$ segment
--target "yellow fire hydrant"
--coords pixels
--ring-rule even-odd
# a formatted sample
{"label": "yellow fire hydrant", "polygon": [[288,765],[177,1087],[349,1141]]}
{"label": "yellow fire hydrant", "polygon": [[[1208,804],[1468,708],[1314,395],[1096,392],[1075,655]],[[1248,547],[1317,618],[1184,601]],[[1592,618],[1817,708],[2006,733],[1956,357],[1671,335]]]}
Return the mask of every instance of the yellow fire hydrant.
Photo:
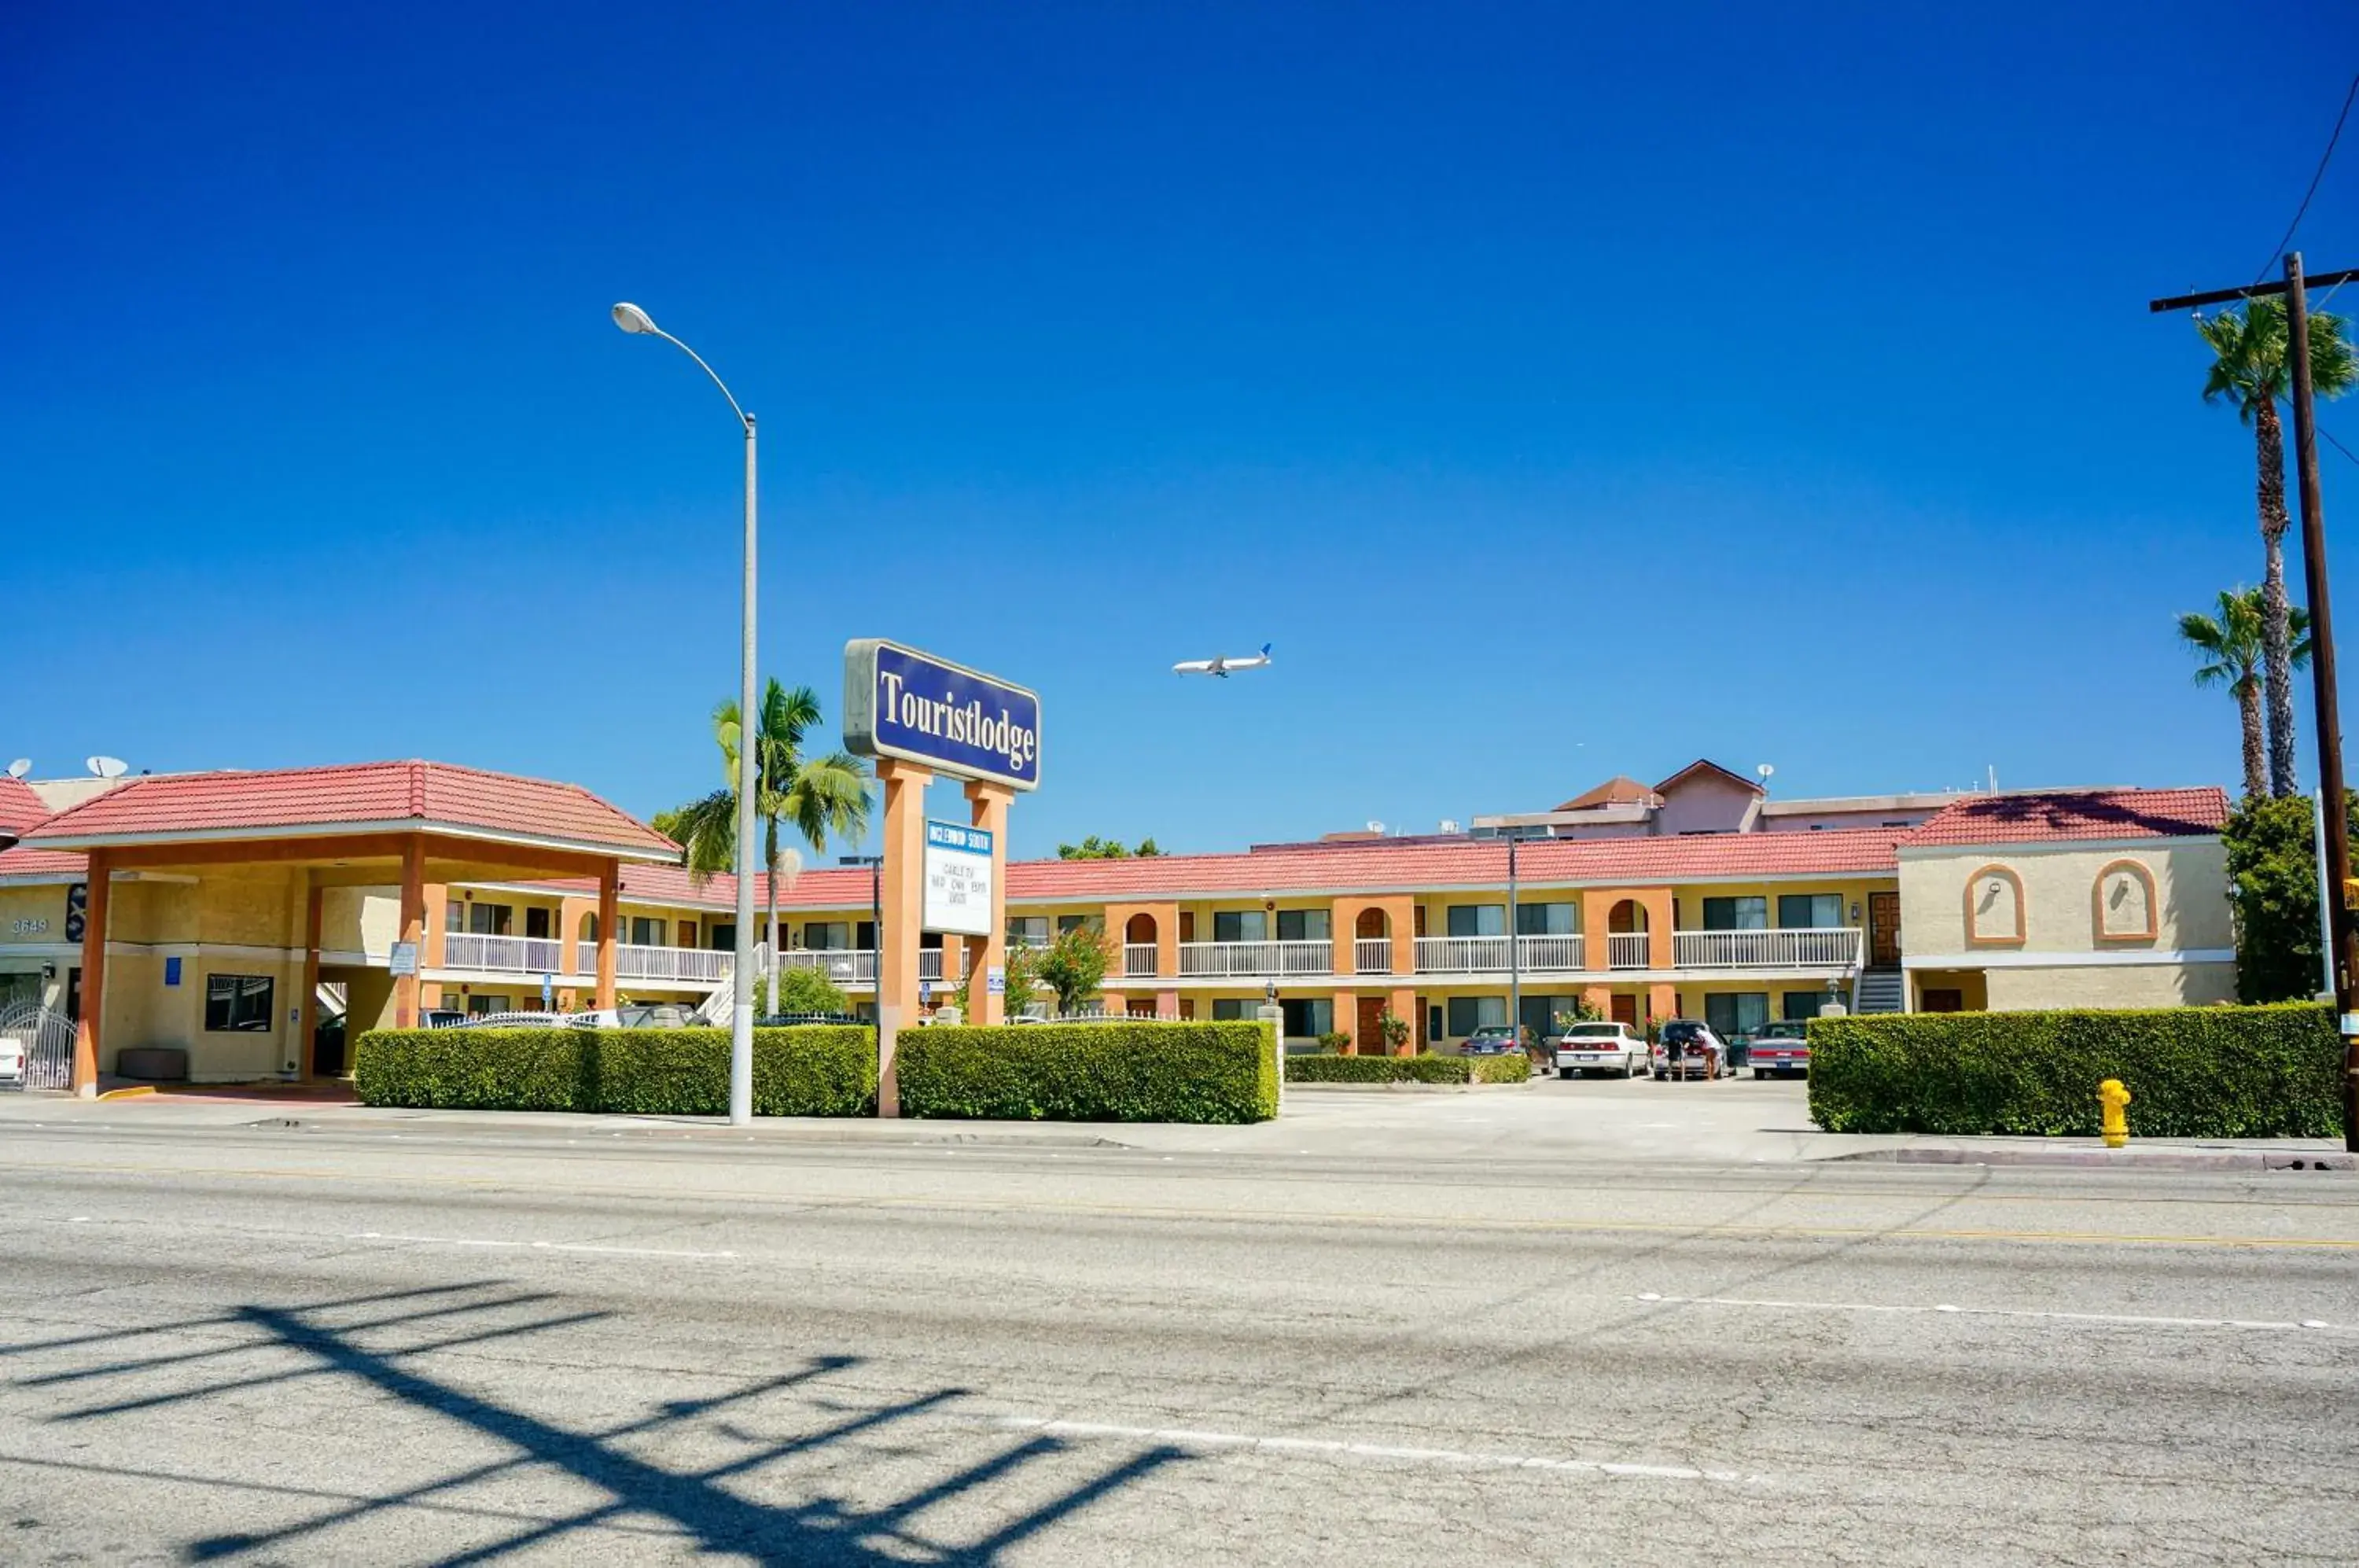
{"label": "yellow fire hydrant", "polygon": [[2118,1079],[2107,1079],[2101,1083],[2098,1094],[2103,1108],[2103,1135],[2104,1145],[2110,1149],[2120,1149],[2126,1145],[2129,1136],[2124,1109],[2132,1102],[2132,1096]]}

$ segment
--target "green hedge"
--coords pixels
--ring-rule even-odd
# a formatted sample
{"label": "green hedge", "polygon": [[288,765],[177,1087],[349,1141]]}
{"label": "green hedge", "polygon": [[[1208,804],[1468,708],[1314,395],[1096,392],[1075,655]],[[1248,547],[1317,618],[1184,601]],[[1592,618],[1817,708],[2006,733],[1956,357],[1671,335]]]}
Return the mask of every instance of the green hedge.
{"label": "green hedge", "polygon": [[905,1029],[897,1035],[897,1067],[902,1113],[910,1116],[1074,1121],[1256,1122],[1276,1112],[1276,1041],[1269,1025],[1241,1021],[1202,1022],[1146,1019],[1131,1022],[1022,1026],[944,1026]]}
{"label": "green hedge", "polygon": [[1288,1056],[1286,1073],[1288,1083],[1409,1083],[1450,1084],[1474,1083],[1519,1083],[1530,1077],[1529,1057],[1521,1053],[1493,1057],[1468,1057],[1423,1053],[1408,1056],[1310,1054]]}
{"label": "green hedge", "polygon": [[[355,1090],[364,1104],[388,1106],[724,1116],[728,1109],[730,1040],[720,1029],[607,1029],[557,1028],[376,1030],[360,1036],[354,1065]],[[755,1038],[754,1106],[756,1115],[857,1116],[874,1113],[876,1087],[874,1031],[863,1026],[835,1025],[756,1029]]]}
{"label": "green hedge", "polygon": [[2310,1003],[2275,1006],[1821,1018],[1809,1026],[1810,1116],[1821,1127],[1832,1132],[1969,1135],[2093,1135],[2101,1131],[2100,1082],[2118,1077],[2134,1098],[2126,1112],[2134,1137],[2328,1137],[2341,1134],[2342,1048],[2328,1010]]}

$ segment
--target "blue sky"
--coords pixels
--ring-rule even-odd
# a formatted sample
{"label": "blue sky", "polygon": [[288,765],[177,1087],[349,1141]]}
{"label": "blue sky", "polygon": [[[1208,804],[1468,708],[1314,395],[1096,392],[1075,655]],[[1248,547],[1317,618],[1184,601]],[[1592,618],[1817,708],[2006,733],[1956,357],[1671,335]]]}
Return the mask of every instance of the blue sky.
{"label": "blue sky", "polygon": [[[1658,779],[1696,756],[1775,767],[1781,795],[2001,783],[2234,781],[2232,704],[2190,686],[2171,617],[2259,572],[2249,436],[2197,396],[2204,362],[2185,319],[2149,318],[2147,297],[2250,278],[2291,216],[2359,54],[2346,8],[2174,5],[1813,8],[1444,5],[140,7],[32,3],[0,19],[0,188],[8,206],[9,334],[0,360],[0,517],[12,585],[0,750],[69,773],[97,750],[158,770],[423,756],[576,780],[646,813],[716,781],[706,713],[735,686],[737,441],[724,405],[683,358],[608,324],[609,303],[632,298],[706,354],[762,420],[765,669],[819,689],[834,724],[845,638],[892,636],[1037,687],[1044,701],[1044,783],[1011,822],[1018,854],[1094,831],[1192,849],[1549,805],[1615,771]],[[2359,144],[2330,170],[2299,239],[2316,267],[2359,264]],[[1170,661],[1275,640],[1277,668],[1227,683],[1174,679]],[[2326,452],[2328,517],[2359,527],[2359,468]],[[2359,410],[2324,421],[2359,446]]]}

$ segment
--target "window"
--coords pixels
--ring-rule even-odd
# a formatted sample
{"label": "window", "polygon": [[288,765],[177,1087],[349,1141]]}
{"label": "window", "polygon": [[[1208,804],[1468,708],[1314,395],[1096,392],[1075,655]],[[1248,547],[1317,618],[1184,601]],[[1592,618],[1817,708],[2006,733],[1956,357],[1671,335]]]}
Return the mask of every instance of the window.
{"label": "window", "polygon": [[1279,1005],[1283,1015],[1282,1034],[1288,1038],[1313,1038],[1331,1031],[1332,1025],[1332,1004],[1330,998],[1282,1000]]}
{"label": "window", "polygon": [[1447,1001],[1448,1036],[1464,1038],[1483,1027],[1504,1026],[1507,1023],[1506,999],[1502,996],[1452,997]]}
{"label": "window", "polygon": [[1084,926],[1097,930],[1103,930],[1103,916],[1092,914],[1068,914],[1057,916],[1057,931],[1060,937]]}
{"label": "window", "polygon": [[1213,998],[1212,1005],[1212,1017],[1214,1021],[1252,1021],[1255,1018],[1259,1002],[1242,998]]}
{"label": "window", "polygon": [[861,951],[874,951],[875,946],[875,926],[873,920],[857,921],[853,935],[853,946]]}
{"label": "window", "polygon": [[1521,996],[1521,1023],[1538,1039],[1558,1033],[1555,1020],[1558,1015],[1571,1015],[1577,998],[1570,996]]}
{"label": "window", "polygon": [[838,921],[808,921],[803,929],[804,946],[813,951],[839,951],[850,949],[851,927],[847,922]]}
{"label": "window", "polygon": [[1843,920],[1843,898],[1838,894],[1783,894],[1778,898],[1778,926],[1785,929],[1841,927]]}
{"label": "window", "polygon": [[1010,917],[1006,923],[1006,946],[1045,947],[1049,944],[1049,921],[1047,916]]}
{"label": "window", "polygon": [[479,1017],[512,1011],[511,997],[506,995],[471,994],[467,999],[467,1011],[471,1016]]}
{"label": "window", "polygon": [[629,943],[639,946],[664,946],[667,931],[667,922],[662,917],[631,917],[629,923]]}
{"label": "window", "polygon": [[527,909],[525,936],[528,939],[549,939],[551,935],[552,912],[546,909],[535,908]]}
{"label": "window", "polygon": [[1448,906],[1446,912],[1446,935],[1455,938],[1497,936],[1505,934],[1505,906],[1501,904]]}
{"label": "window", "polygon": [[1768,1019],[1768,997],[1767,993],[1718,993],[1705,996],[1706,1023],[1724,1040],[1751,1034]]}
{"label": "window", "polygon": [[1763,930],[1767,928],[1767,901],[1766,897],[1706,898],[1701,900],[1702,929],[1708,931]]}
{"label": "window", "polygon": [[464,933],[467,930],[467,905],[460,899],[451,899],[446,904],[445,931],[451,933]]}
{"label": "window", "polygon": [[726,924],[717,923],[710,928],[709,945],[712,950],[734,952],[735,945],[735,928],[734,921]]}
{"label": "window", "polygon": [[1808,991],[1788,991],[1782,995],[1782,1018],[1791,1021],[1806,1020],[1818,1017],[1827,1004],[1828,995],[1823,989]]}
{"label": "window", "polygon": [[1214,941],[1223,942],[1267,941],[1267,920],[1265,911],[1257,909],[1217,911],[1213,914]]}
{"label": "window", "polygon": [[468,906],[468,930],[471,933],[504,936],[511,933],[513,908],[504,904],[473,903]]}
{"label": "window", "polygon": [[205,1012],[206,1032],[268,1032],[272,1029],[274,1010],[274,981],[271,977],[214,974],[208,976]]}
{"label": "window", "polygon": [[1288,942],[1331,940],[1332,910],[1325,909],[1279,910],[1277,914],[1277,940]]}
{"label": "window", "polygon": [[1518,935],[1571,935],[1576,932],[1576,906],[1571,902],[1549,902],[1534,903],[1518,901],[1516,923]]}

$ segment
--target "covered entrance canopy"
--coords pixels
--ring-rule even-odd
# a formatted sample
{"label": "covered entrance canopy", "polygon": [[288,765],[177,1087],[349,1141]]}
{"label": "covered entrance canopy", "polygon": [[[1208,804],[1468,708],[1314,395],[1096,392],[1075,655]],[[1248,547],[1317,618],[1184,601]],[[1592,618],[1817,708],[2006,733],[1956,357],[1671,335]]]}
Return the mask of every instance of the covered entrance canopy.
{"label": "covered entrance canopy", "polygon": [[[614,1005],[615,907],[622,862],[676,863],[679,846],[617,808],[578,787],[419,760],[259,772],[139,778],[45,821],[24,833],[25,847],[86,854],[88,895],[82,939],[81,1019],[72,1078],[78,1092],[94,1092],[105,1031],[148,1017],[135,991],[145,985],[181,986],[182,954],[234,953],[248,966],[300,963],[296,1007],[232,1023],[263,1034],[291,1028],[299,1061],[308,1065],[321,947],[322,892],[335,887],[392,887],[399,888],[398,932],[392,964],[393,1020],[398,1028],[417,1023],[428,886],[469,881],[590,877],[598,886],[596,992],[600,1007]],[[168,909],[161,898],[119,917],[112,891],[120,883],[152,883],[175,892]],[[110,956],[125,964],[119,983],[108,972]],[[131,963],[157,969],[157,978],[131,972]]]}

